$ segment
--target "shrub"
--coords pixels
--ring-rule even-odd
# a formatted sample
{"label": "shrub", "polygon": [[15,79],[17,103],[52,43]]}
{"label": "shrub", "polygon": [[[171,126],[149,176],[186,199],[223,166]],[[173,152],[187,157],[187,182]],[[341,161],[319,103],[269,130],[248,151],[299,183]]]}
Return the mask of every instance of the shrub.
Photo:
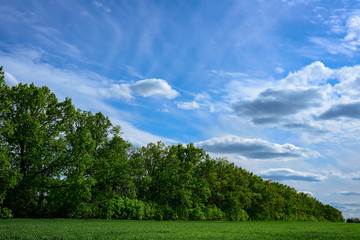
{"label": "shrub", "polygon": [[0,219],[8,219],[13,218],[12,211],[10,209],[6,208],[1,208],[0,206]]}
{"label": "shrub", "polygon": [[228,220],[233,221],[245,221],[249,219],[249,216],[246,211],[239,207],[233,207],[235,208],[230,208],[226,213]]}

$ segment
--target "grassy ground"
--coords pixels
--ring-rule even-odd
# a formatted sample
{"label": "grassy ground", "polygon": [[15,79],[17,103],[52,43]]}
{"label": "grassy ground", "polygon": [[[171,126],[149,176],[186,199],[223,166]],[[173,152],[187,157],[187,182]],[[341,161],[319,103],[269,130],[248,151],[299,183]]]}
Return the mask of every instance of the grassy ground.
{"label": "grassy ground", "polygon": [[179,221],[134,221],[126,220],[122,221],[108,220],[84,220],[62,219],[13,219],[9,220],[0,220],[0,239],[307,239],[360,239],[360,224],[332,223],[298,222],[203,222]]}

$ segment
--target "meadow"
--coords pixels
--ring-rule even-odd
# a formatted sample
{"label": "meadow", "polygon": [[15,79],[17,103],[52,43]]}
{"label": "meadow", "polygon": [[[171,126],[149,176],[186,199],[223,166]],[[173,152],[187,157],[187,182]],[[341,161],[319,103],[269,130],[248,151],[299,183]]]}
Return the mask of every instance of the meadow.
{"label": "meadow", "polygon": [[94,220],[58,219],[11,219],[7,220],[0,220],[0,239],[328,239],[360,239],[360,224],[321,222],[297,222],[275,221],[258,221],[240,222],[218,221],[147,221],[125,220]]}

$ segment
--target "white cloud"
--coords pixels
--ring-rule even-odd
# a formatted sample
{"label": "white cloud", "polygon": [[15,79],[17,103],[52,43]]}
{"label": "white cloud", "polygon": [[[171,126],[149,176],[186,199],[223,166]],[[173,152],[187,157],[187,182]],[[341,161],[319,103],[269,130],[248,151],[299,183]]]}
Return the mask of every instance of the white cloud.
{"label": "white cloud", "polygon": [[351,202],[347,202],[341,201],[343,202],[331,202],[330,205],[331,205],[338,209],[343,213],[345,218],[358,217],[359,217],[360,213],[360,203],[357,201]]}
{"label": "white cloud", "polygon": [[195,100],[198,101],[209,101],[211,98],[209,94],[205,93],[199,93],[195,95]]}
{"label": "white cloud", "polygon": [[226,98],[231,99],[240,99],[238,98],[244,99],[244,98],[248,99],[256,97],[258,94],[265,90],[274,86],[274,82],[273,82],[268,79],[244,79],[240,81],[231,81],[227,83],[224,89],[224,90],[227,94]]}
{"label": "white cloud", "polygon": [[331,16],[329,20],[324,21],[324,23],[330,25],[331,31],[337,35],[341,34],[345,34],[342,38],[336,37],[329,38],[319,37],[311,37],[310,41],[321,47],[325,48],[329,53],[334,54],[342,54],[351,55],[355,52],[359,50],[360,44],[360,15],[358,11],[355,11],[348,14],[341,16]]}
{"label": "white cloud", "polygon": [[275,73],[280,74],[284,73],[286,71],[281,67],[277,67],[274,69]]}
{"label": "white cloud", "polygon": [[349,45],[356,47],[360,45],[360,16],[358,15],[353,15],[349,17],[346,24],[347,30],[347,34],[344,39]]}
{"label": "white cloud", "polygon": [[333,77],[334,72],[332,69],[325,67],[323,63],[316,61],[306,66],[302,69],[296,72],[292,73],[291,73],[285,78],[281,80],[281,84],[285,87],[297,87],[302,86],[300,87],[311,86],[317,86],[325,84],[327,80]]}
{"label": "white cloud", "polygon": [[168,99],[172,99],[178,96],[179,96],[179,94],[176,90],[172,89],[170,85],[164,80],[160,79],[144,79],[146,80],[141,80],[131,85],[131,89],[138,95],[144,97],[150,97],[154,96],[163,97]]}
{"label": "white cloud", "polygon": [[257,172],[257,174],[264,178],[269,179],[271,179],[275,181],[280,181],[293,180],[298,181],[317,182],[322,181],[327,178],[326,177],[319,174],[318,174],[307,172],[294,171],[294,170],[287,168],[278,168],[274,169],[270,169],[264,170]]}
{"label": "white cloud", "polygon": [[191,101],[193,102],[178,102],[177,105],[178,108],[186,110],[190,110],[199,109],[199,106],[197,102],[195,101]]}
{"label": "white cloud", "polygon": [[99,94],[104,97],[110,98],[114,98],[123,99],[129,100],[133,98],[132,93],[132,91],[129,84],[112,84],[110,88],[100,88],[99,90]]}
{"label": "white cloud", "polygon": [[240,72],[231,72],[220,70],[209,70],[210,74],[214,76],[225,77],[237,78],[244,77],[248,76],[248,74]]}
{"label": "white cloud", "polygon": [[141,80],[134,83],[116,84],[112,84],[107,88],[99,88],[99,94],[104,97],[129,100],[132,99],[134,94],[144,97],[161,97],[169,99],[173,99],[179,95],[179,93],[173,89],[171,87],[165,80],[159,79],[144,79],[146,80]]}
{"label": "white cloud", "polygon": [[311,37],[309,40],[317,45],[322,48],[325,48],[329,53],[334,55],[339,54],[352,55],[354,50],[356,50],[355,48],[341,42],[341,40],[337,40],[329,39],[321,37]]}
{"label": "white cloud", "polygon": [[242,138],[237,136],[231,135],[221,137],[217,138],[213,138],[208,140],[196,143],[195,145],[200,148],[204,148],[207,152],[238,155],[248,159],[269,160],[289,160],[294,159],[315,158],[320,157],[320,154],[314,151],[304,148],[297,147],[291,144],[286,144],[282,145],[274,143],[259,139],[252,139]]}
{"label": "white cloud", "polygon": [[329,141],[338,142],[347,139],[359,139],[360,127],[359,123],[360,119],[360,65],[330,69],[322,63],[317,61],[308,65],[297,71],[291,73],[285,78],[275,81],[270,81],[271,83],[267,85],[261,86],[257,89],[252,86],[248,87],[239,81],[231,82],[229,89],[229,96],[233,97],[237,96],[234,100],[230,101],[230,105],[239,118],[243,120],[250,121],[251,124],[259,126],[271,126],[282,127],[289,131],[295,132],[301,136],[306,142],[316,142]]}
{"label": "white cloud", "polygon": [[348,191],[341,191],[339,192],[336,193],[342,195],[347,196],[360,196],[360,192]]}
{"label": "white cloud", "polygon": [[316,196],[315,193],[308,191],[299,191],[297,192],[302,192],[303,193],[311,196],[314,197]]}
{"label": "white cloud", "polygon": [[343,172],[337,169],[329,169],[327,170],[323,170],[322,173],[327,176],[330,177],[334,177],[339,179],[343,179],[357,181],[355,180],[360,179],[360,171],[350,172]]}
{"label": "white cloud", "polygon": [[[102,100],[101,95],[99,98],[99,91],[105,95],[109,94],[113,97],[120,94],[124,94],[122,90],[128,91],[126,84],[112,85],[110,89],[100,90],[109,82],[114,82],[110,79],[107,79],[95,73],[91,72],[75,71],[57,68],[49,64],[39,62],[42,56],[41,51],[23,49],[13,54],[7,54],[0,52],[0,62],[4,62],[4,68],[7,72],[7,78],[16,74],[16,80],[22,83],[33,83],[38,86],[48,86],[52,92],[54,92],[61,102],[66,97],[70,97],[75,107],[83,110],[96,112],[100,111],[111,119],[112,123],[119,124],[124,132],[124,138],[136,145],[141,146],[145,145],[150,142],[162,141],[169,144],[179,143],[178,141],[152,134],[134,127],[129,121],[134,119],[133,113],[120,110],[113,107]],[[130,96],[125,94],[125,98]],[[123,117],[120,120],[119,116]]]}
{"label": "white cloud", "polygon": [[336,71],[336,76],[338,80],[339,78],[339,82],[335,87],[334,85],[334,90],[336,91],[343,96],[346,96],[354,100],[359,99],[360,99],[360,65],[354,65],[356,66],[349,67],[345,67],[341,68]]}
{"label": "white cloud", "polygon": [[6,84],[10,86],[14,86],[18,84],[19,82],[13,75],[5,71],[5,80]]}

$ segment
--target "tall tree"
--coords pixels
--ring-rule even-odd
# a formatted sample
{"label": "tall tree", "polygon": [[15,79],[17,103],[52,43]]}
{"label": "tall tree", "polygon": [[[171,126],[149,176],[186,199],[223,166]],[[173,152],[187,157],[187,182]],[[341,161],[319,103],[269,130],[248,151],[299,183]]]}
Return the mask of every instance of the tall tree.
{"label": "tall tree", "polygon": [[15,186],[7,192],[7,200],[4,205],[13,210],[16,216],[26,217],[36,215],[44,200],[45,196],[44,190],[56,177],[60,177],[65,162],[65,158],[67,150],[67,145],[64,138],[73,122],[75,111],[70,99],[66,99],[62,102],[59,102],[55,95],[46,87],[37,87],[33,84],[29,85],[19,84],[10,88],[1,81],[1,103],[0,107],[2,152],[4,159],[8,159],[8,167],[11,172],[19,174],[18,180]]}

